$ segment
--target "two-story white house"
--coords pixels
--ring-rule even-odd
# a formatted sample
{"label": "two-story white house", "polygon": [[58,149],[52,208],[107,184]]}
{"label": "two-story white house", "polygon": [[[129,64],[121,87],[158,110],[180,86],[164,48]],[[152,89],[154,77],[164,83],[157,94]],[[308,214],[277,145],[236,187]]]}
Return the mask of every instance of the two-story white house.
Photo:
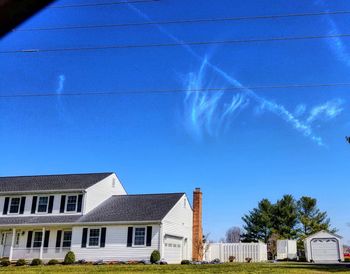
{"label": "two-story white house", "polygon": [[110,261],[149,260],[152,250],[159,250],[163,259],[170,263],[178,263],[183,259],[192,259],[192,208],[185,193],[152,194],[128,195],[115,173],[95,173],[93,174],[77,174],[34,176],[0,177],[0,253],[0,257],[7,257],[11,260],[40,258],[44,260],[55,259],[62,260],[69,249],[74,252],[77,260],[95,261],[99,260]]}

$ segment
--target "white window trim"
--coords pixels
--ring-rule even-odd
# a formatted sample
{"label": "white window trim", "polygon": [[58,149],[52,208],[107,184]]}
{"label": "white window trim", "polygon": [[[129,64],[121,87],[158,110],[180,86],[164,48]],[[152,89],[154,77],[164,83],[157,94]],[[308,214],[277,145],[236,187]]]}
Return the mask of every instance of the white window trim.
{"label": "white window trim", "polygon": [[[40,249],[41,247],[42,246],[43,246],[44,242],[43,244],[44,238],[44,233],[40,230],[35,230],[37,231],[33,231],[32,239],[31,248],[34,249]],[[42,233],[41,244],[41,246],[37,247],[34,247],[35,232],[36,233]]]}
{"label": "white window trim", "polygon": [[[147,227],[145,226],[137,226],[139,227],[134,227],[133,230],[133,236],[132,243],[132,247],[137,247],[135,248],[142,247],[140,248],[145,247],[146,247],[147,235]],[[143,228],[145,231],[144,240],[144,244],[142,245],[135,245],[135,237],[136,229],[139,228]]]}
{"label": "white window trim", "polygon": [[[68,230],[68,229],[66,230],[62,230],[61,244],[60,242],[61,246],[60,244],[61,248],[65,249],[63,248],[71,248],[72,244],[72,237],[73,235],[72,230]],[[69,247],[65,247],[63,246],[64,238],[64,233],[66,232],[71,232],[71,243]]]}
{"label": "white window trim", "polygon": [[[78,205],[78,196],[80,195],[67,195],[66,197],[65,210],[64,212],[69,214],[70,213],[77,213]],[[75,210],[73,211],[69,211],[67,210],[68,204],[68,199],[69,197],[73,197],[74,196],[76,197],[76,201]]]}
{"label": "white window trim", "polygon": [[[95,249],[100,248],[101,234],[101,228],[92,228],[94,227],[88,229],[87,245],[87,248],[90,248]],[[91,245],[89,245],[90,239],[90,233],[91,229],[96,230],[94,229],[99,230],[98,245],[89,246]]]}
{"label": "white window trim", "polygon": [[[13,196],[15,197],[10,197],[8,210],[8,214],[15,215],[19,214],[20,213],[21,201],[21,197],[19,196]],[[16,199],[14,198],[18,198],[19,200],[18,212],[13,213],[15,212],[10,213],[12,212],[10,212],[12,199]]]}
{"label": "white window trim", "polygon": [[[50,200],[49,196],[42,196],[38,196],[37,201],[36,212],[34,213],[39,214],[46,214],[48,213],[49,203],[49,198]],[[38,211],[39,207],[39,204],[40,198],[44,198],[45,197],[48,199],[47,202],[46,211],[44,212],[40,212]]]}

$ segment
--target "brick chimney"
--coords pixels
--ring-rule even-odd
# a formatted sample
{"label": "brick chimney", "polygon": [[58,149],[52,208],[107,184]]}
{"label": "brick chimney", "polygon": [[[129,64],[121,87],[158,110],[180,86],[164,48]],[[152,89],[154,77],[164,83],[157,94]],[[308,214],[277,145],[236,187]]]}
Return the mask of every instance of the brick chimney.
{"label": "brick chimney", "polygon": [[192,245],[192,257],[194,261],[201,261],[203,256],[203,241],[202,220],[202,193],[200,189],[201,188],[196,188],[193,192],[193,212]]}

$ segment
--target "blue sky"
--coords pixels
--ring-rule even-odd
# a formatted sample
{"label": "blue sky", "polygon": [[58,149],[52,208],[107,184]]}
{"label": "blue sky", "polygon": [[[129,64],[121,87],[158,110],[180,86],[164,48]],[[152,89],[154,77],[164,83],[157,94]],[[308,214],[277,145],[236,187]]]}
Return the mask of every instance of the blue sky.
{"label": "blue sky", "polygon": [[[298,198],[304,194],[317,198],[321,209],[328,212],[332,223],[345,238],[345,242],[350,242],[348,207],[350,169],[347,161],[350,156],[350,147],[345,142],[345,136],[350,134],[349,108],[350,98],[348,87],[317,88],[265,89],[245,88],[263,85],[274,85],[334,83],[350,83],[350,38],[333,38],[312,40],[164,48],[150,48],[64,52],[0,54],[0,94],[39,93],[57,93],[56,97],[0,98],[0,141],[1,147],[0,176],[17,175],[116,171],[129,193],[176,192],[185,191],[190,197],[194,187],[201,187],[204,193],[204,230],[215,240],[221,238],[229,227],[242,225],[241,217],[264,197],[273,201],[288,193]],[[349,33],[350,15],[330,15],[326,16],[195,24],[78,30],[12,32],[0,41],[0,50],[97,46],[119,44],[171,43],[181,41],[199,41]],[[194,18],[214,18],[327,11],[350,10],[350,1],[279,1],[275,3],[257,0],[237,1],[228,0],[188,1],[161,0],[153,3],[124,4],[116,6],[55,9],[46,9],[21,26],[25,28],[170,20]],[[158,90],[183,89],[184,93],[150,94],[127,94],[115,96],[61,96],[68,92]],[[195,92],[194,89],[228,88],[241,87],[236,92]],[[59,5],[74,3],[68,0],[55,3]]]}

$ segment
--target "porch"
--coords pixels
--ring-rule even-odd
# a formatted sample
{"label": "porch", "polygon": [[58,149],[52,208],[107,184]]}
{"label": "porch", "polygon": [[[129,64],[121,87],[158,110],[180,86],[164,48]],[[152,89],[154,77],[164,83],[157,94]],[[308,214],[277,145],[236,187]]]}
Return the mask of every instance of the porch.
{"label": "porch", "polygon": [[30,260],[35,258],[39,258],[46,261],[52,259],[63,260],[67,252],[71,250],[72,228],[58,228],[34,227],[32,228],[16,228],[0,230],[1,235],[0,248],[0,257],[5,257],[12,261],[22,259]]}

